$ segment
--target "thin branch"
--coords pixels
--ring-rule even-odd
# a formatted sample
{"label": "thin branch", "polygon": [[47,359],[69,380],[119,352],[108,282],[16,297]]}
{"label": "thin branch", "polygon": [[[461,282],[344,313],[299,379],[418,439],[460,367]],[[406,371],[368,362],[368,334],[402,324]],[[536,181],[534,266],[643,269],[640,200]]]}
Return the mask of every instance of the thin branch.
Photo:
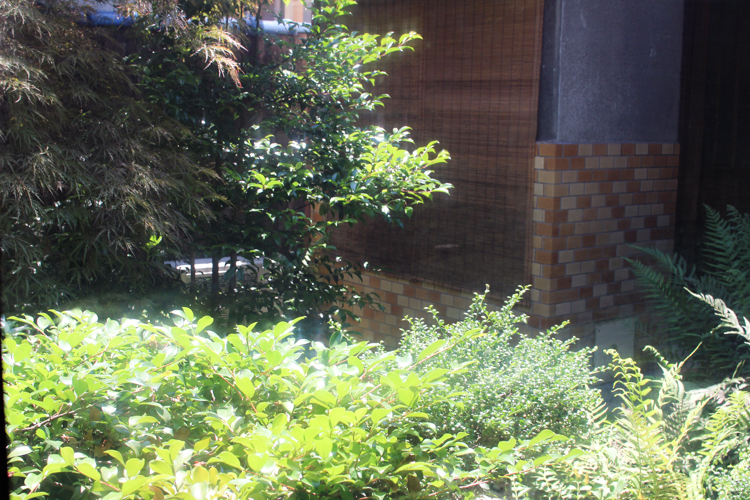
{"label": "thin branch", "polygon": [[72,410],[63,413],[59,413],[48,418],[48,419],[23,429],[18,430],[19,433],[23,433],[31,431],[35,431],[35,430],[44,426],[59,418],[73,414],[77,413],[78,410]]}

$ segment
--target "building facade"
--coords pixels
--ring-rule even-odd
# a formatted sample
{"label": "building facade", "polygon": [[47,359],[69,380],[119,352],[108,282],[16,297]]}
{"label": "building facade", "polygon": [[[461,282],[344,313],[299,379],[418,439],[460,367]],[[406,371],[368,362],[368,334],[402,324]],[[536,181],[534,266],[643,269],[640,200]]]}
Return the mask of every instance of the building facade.
{"label": "building facade", "polygon": [[520,285],[532,285],[519,311],[529,314],[529,328],[542,329],[570,320],[567,332],[580,338],[583,345],[615,346],[627,353],[638,347],[632,320],[648,311],[625,258],[639,256],[637,246],[653,246],[669,252],[674,248],[681,159],[680,120],[685,12],[685,1],[520,0],[449,2],[417,0],[363,0],[348,25],[354,29],[378,33],[416,31],[425,38],[412,52],[394,58],[382,68],[390,75],[381,86],[391,97],[384,109],[365,119],[386,129],[412,125],[417,145],[436,139],[451,153],[452,162],[435,176],[455,186],[453,193],[418,208],[404,228],[392,228],[376,223],[335,234],[335,244],[349,257],[368,262],[384,270],[350,285],[361,291],[378,293],[385,309],[356,311],[364,318],[358,329],[366,338],[396,345],[405,315],[424,317],[420,309],[432,303],[443,318],[456,321],[467,307],[472,294],[490,286],[490,301],[498,304]]}

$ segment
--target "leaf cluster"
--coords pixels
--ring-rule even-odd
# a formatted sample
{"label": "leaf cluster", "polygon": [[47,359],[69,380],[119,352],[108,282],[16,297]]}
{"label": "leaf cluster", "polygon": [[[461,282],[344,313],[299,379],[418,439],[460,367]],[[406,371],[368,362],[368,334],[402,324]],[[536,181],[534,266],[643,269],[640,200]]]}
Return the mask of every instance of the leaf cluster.
{"label": "leaf cluster", "polygon": [[[570,457],[545,455],[532,462],[517,460],[516,453],[565,438],[547,430],[526,441],[509,440],[493,447],[472,449],[465,441],[466,434],[430,434],[429,410],[441,400],[433,389],[468,368],[466,363],[419,373],[416,368],[456,345],[460,339],[422,353],[421,362],[381,374],[378,367],[394,360],[394,354],[363,355],[375,345],[339,342],[330,346],[294,339],[293,324],[283,322],[264,332],[240,325],[236,332],[223,339],[210,330],[212,317],[195,317],[190,309],[175,311],[171,326],[129,320],[99,322],[94,314],[80,310],[15,318],[2,345],[12,498],[146,498],[297,498],[426,498],[430,496],[458,496],[505,473],[499,470],[527,471],[544,464]],[[465,332],[464,339],[480,332]]]}
{"label": "leaf cluster", "polygon": [[51,305],[84,292],[104,289],[135,292],[156,288],[166,272],[151,257],[145,245],[155,233],[173,242],[187,236],[191,220],[209,215],[203,201],[205,172],[180,146],[188,130],[156,108],[146,104],[134,81],[135,69],[123,60],[122,42],[112,32],[78,25],[83,9],[67,1],[39,3],[11,0],[0,3],[0,199],[3,264],[3,304],[14,311],[35,304]]}

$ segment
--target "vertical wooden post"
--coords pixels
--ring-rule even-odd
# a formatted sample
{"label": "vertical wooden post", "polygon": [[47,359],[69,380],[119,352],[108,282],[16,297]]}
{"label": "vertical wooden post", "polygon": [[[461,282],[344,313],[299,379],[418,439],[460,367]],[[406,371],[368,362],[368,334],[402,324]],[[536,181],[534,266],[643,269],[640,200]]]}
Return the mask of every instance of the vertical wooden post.
{"label": "vertical wooden post", "polygon": [[191,249],[189,258],[190,260],[190,292],[191,298],[195,298],[196,292],[196,279],[195,256],[195,251]]}

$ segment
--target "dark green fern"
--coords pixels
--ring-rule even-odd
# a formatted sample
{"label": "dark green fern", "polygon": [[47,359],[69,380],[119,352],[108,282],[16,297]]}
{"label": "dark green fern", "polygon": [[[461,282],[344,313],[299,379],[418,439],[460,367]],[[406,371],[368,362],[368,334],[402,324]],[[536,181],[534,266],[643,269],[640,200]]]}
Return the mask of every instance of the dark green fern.
{"label": "dark green fern", "polygon": [[[701,249],[701,262],[699,266],[690,267],[683,257],[664,253],[652,248],[640,249],[655,261],[653,265],[628,259],[650,303],[663,320],[660,330],[668,344],[676,350],[675,355],[681,356],[703,343],[692,359],[702,375],[711,378],[721,378],[732,375],[736,369],[750,357],[750,349],[738,336],[725,334],[726,328],[722,327],[712,308],[686,291],[720,298],[739,315],[750,317],[750,215],[739,213],[734,207],[728,206],[726,219],[717,211],[706,206],[706,223]],[[750,375],[749,365],[741,365],[737,374]]]}

